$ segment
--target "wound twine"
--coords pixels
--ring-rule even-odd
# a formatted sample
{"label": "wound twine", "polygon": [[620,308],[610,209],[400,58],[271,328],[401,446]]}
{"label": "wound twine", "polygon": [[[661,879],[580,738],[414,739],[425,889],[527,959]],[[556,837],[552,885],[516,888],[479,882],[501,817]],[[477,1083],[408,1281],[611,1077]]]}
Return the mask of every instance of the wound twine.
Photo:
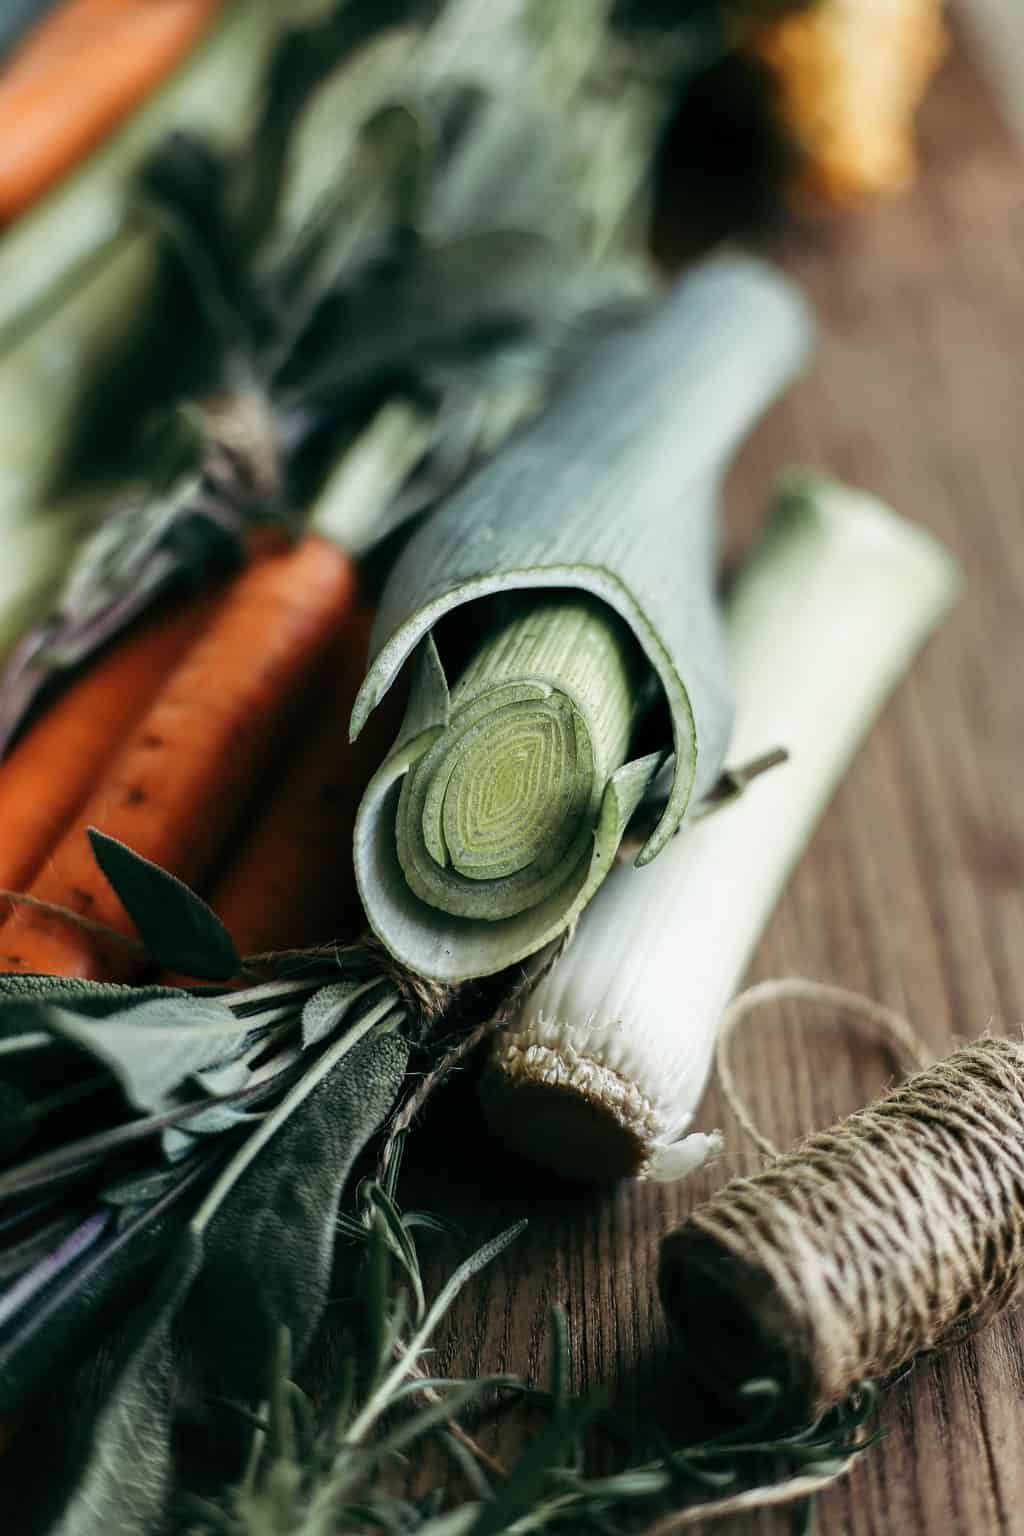
{"label": "wound twine", "polygon": [[[884,1379],[921,1352],[937,1348],[990,1321],[1015,1299],[1024,1265],[1024,1043],[985,1037],[922,1069],[877,1102],[827,1129],[811,1135],[756,1176],[734,1179],[662,1242],[659,1279],[665,1309],[679,1330],[687,1367],[715,1391],[730,1397],[744,1381],[761,1375],[777,1380],[794,1419],[815,1419],[864,1381]],[[719,1066],[724,1090],[742,1125],[764,1151],[775,1153],[737,1099],[726,1050],[738,1020],[764,1002],[796,997],[836,1005],[871,1022],[901,1061],[920,1065],[923,1050],[906,1021],[867,998],[808,982],[771,982],[741,995],[724,1021]]]}

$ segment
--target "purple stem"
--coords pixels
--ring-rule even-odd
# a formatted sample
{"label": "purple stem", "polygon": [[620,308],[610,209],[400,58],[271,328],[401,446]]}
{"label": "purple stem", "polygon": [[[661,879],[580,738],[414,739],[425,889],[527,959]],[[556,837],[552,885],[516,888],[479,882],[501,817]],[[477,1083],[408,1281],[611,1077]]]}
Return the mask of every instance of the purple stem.
{"label": "purple stem", "polygon": [[41,1290],[84,1253],[100,1236],[112,1218],[112,1212],[96,1212],[70,1234],[55,1250],[26,1271],[0,1298],[0,1328]]}

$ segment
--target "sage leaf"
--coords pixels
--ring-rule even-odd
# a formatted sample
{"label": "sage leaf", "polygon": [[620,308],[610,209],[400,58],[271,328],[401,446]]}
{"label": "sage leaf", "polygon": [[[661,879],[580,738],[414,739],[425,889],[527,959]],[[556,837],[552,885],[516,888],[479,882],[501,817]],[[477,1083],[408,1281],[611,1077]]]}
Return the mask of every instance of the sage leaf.
{"label": "sage leaf", "polygon": [[31,1025],[78,1045],[111,1071],[134,1110],[158,1111],[173,1107],[173,1096],[194,1074],[223,1062],[235,1049],[248,1028],[221,1002],[180,992],[97,1018],[44,1003],[20,1005]]}
{"label": "sage leaf", "polygon": [[241,970],[241,959],[226,928],[209,906],[182,881],[93,826],[87,831],[96,861],[124,906],[153,959],[163,967],[210,980],[227,980]]}
{"label": "sage leaf", "polygon": [[172,1127],[165,1135],[170,1135],[177,1131],[185,1133],[190,1137],[198,1136],[217,1135],[244,1125],[251,1125],[263,1118],[262,1113],[239,1109],[232,1105],[216,1103],[183,1119],[177,1127]]}
{"label": "sage leaf", "polygon": [[8,1014],[5,1005],[11,1003],[36,1002],[71,1008],[76,1012],[92,1017],[105,1017],[126,1007],[152,1000],[187,996],[181,989],[157,986],[132,986],[116,983],[99,983],[86,980],[45,975],[7,974],[0,976],[0,1032],[4,1029],[10,1017],[12,1022],[21,1016]]}
{"label": "sage leaf", "polygon": [[170,1192],[181,1179],[181,1168],[172,1168],[127,1175],[104,1187],[100,1197],[103,1202],[121,1208],[145,1205]]}
{"label": "sage leaf", "polygon": [[340,1197],[354,1161],[390,1111],[404,1079],[409,1046],[397,1032],[364,1038],[296,1105],[296,1109],[244,1169],[205,1228],[205,1264],[183,1311],[183,1326],[216,1391],[254,1402],[262,1395],[280,1328],[288,1327],[298,1361],[312,1339],[327,1300]]}
{"label": "sage leaf", "polygon": [[304,1005],[301,1017],[301,1036],[304,1049],[320,1043],[342,1023],[355,1003],[380,983],[377,977],[366,982],[344,981],[319,988]]}
{"label": "sage leaf", "polygon": [[248,1084],[250,1077],[249,1068],[240,1053],[245,1042],[244,1032],[238,1031],[242,1037],[237,1046],[239,1054],[231,1058],[224,1058],[215,1065],[192,1072],[192,1078],[213,1097],[226,1096],[237,1092]]}
{"label": "sage leaf", "polygon": [[118,1536],[149,1536],[158,1526],[167,1495],[171,1468],[171,1415],[175,1373],[170,1331],[176,1309],[199,1268],[202,1254],[202,1239],[190,1230],[184,1231],[145,1302],[131,1316],[108,1360],[87,1365],[82,1376],[97,1374],[84,1411],[79,1393],[74,1426],[75,1440],[88,1446],[71,1498],[53,1531],[53,1536],[94,1536],[103,1531],[116,1531]]}

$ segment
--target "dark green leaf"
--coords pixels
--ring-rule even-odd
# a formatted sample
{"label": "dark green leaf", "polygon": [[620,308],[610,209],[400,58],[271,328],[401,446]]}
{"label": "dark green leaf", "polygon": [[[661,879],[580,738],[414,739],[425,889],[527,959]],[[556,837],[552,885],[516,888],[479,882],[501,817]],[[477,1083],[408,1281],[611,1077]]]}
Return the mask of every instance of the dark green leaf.
{"label": "dark green leaf", "polygon": [[403,1081],[408,1055],[408,1044],[396,1033],[361,1041],[321,1080],[246,1167],[211,1220],[206,1232],[206,1263],[186,1307],[184,1322],[217,1390],[252,1402],[262,1395],[279,1328],[288,1327],[296,1359],[301,1360],[326,1304],[340,1197],[353,1162],[388,1113]]}
{"label": "dark green leaf", "polygon": [[563,1474],[566,1486],[585,1492],[589,1497],[611,1502],[618,1499],[649,1498],[668,1491],[672,1484],[672,1473],[664,1467],[637,1467],[602,1478],[585,1480],[568,1473]]}
{"label": "dark green leaf", "polygon": [[177,988],[99,983],[85,980],[44,975],[26,975],[10,974],[0,976],[0,1030],[5,1029],[8,1003],[35,1002],[70,1008],[88,1017],[104,1017],[143,1002],[190,995]]}
{"label": "dark green leaf", "polygon": [[242,962],[227,929],[205,902],[180,880],[115,839],[90,826],[88,834],[97,863],[125,907],[152,958],[162,966],[205,979],[221,980],[237,975]]}

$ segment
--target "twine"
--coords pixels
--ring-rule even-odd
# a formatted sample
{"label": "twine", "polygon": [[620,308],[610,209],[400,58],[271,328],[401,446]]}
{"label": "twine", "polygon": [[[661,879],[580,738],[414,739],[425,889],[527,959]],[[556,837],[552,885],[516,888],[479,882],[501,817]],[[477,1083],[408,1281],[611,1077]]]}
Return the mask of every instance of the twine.
{"label": "twine", "polygon": [[901,1014],[860,993],[798,977],[770,980],[751,986],[734,999],[723,1016],[717,1037],[715,1067],[723,1096],[745,1135],[767,1156],[774,1159],[780,1155],[780,1149],[758,1128],[740,1096],[731,1064],[731,1048],[738,1025],[758,1008],[768,1004],[789,1001],[801,1001],[821,1005],[855,1017],[873,1027],[880,1042],[887,1047],[899,1072],[904,1075],[929,1066],[933,1059],[914,1028]]}
{"label": "twine", "polygon": [[0,899],[6,900],[13,906],[22,906],[68,922],[86,932],[94,933],[141,954],[146,954],[146,948],[140,939],[123,933],[102,921],[89,918],[72,908],[36,897],[26,892],[0,887]]}
{"label": "twine", "polygon": [[[755,1177],[734,1179],[663,1241],[659,1280],[666,1310],[679,1326],[689,1367],[712,1387],[729,1394],[751,1376],[770,1376],[779,1383],[794,1417],[815,1419],[866,1380],[883,1380],[920,1353],[942,1347],[989,1321],[1015,1301],[1024,1265],[1024,1044],[984,1037],[923,1069],[871,1106],[808,1138]],[[865,998],[811,982],[767,983],[743,995],[728,1013],[720,1053],[724,1090],[743,1127],[764,1150],[773,1151],[738,1100],[728,1063],[728,1044],[738,1021],[761,1003],[791,996],[835,1004],[869,1021],[904,1063],[920,1063],[923,1049],[905,1020]]]}

